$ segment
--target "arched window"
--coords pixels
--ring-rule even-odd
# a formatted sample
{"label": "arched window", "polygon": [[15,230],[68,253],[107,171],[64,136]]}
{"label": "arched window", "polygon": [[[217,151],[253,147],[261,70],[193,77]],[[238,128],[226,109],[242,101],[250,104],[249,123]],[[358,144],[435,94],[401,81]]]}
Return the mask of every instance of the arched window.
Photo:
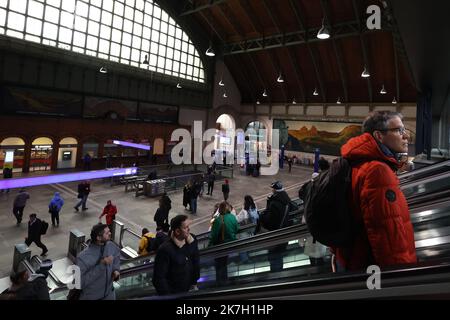
{"label": "arched window", "polygon": [[0,1],[0,34],[18,38],[64,49],[161,73],[198,82],[204,82],[205,77],[202,63],[198,52],[186,34],[172,18],[154,2],[149,0],[15,0],[13,1]]}

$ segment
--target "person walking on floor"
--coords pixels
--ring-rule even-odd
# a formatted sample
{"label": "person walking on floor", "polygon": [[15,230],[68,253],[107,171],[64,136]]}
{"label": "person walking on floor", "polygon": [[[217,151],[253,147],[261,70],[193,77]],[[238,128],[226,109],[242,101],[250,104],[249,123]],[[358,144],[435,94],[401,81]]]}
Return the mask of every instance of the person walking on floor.
{"label": "person walking on floor", "polygon": [[43,224],[44,222],[37,218],[37,214],[36,213],[32,213],[29,217],[28,230],[28,235],[25,239],[25,243],[28,247],[29,246],[34,242],[37,246],[43,250],[41,254],[41,256],[45,256],[47,254],[48,250],[46,246],[42,243],[41,238],[43,230]]}
{"label": "person walking on floor", "polygon": [[84,211],[88,209],[86,206],[87,199],[89,194],[91,190],[89,181],[84,181],[78,185],[78,198],[81,199],[78,203],[74,208],[76,211],[77,212],[79,211],[79,207],[82,206],[82,210]]}
{"label": "person walking on floor", "polygon": [[208,188],[207,195],[211,195],[212,197],[213,188],[214,190],[215,175],[213,171],[212,170],[209,174],[208,172],[207,178]]}
{"label": "person walking on floor", "polygon": [[18,226],[21,223],[25,206],[28,199],[30,199],[30,195],[22,188],[19,192],[15,198],[13,206],[13,213],[16,218]]}
{"label": "person walking on floor", "polygon": [[224,198],[224,199],[226,202],[229,196],[230,190],[229,182],[228,179],[225,179],[224,182],[224,184],[222,184],[222,191]]}
{"label": "person walking on floor", "polygon": [[64,204],[64,201],[60,196],[59,192],[55,192],[54,196],[50,202],[49,205],[49,212],[51,215],[52,226],[55,227],[55,226],[59,227],[59,214]]}
{"label": "person walking on floor", "polygon": [[112,230],[112,225],[116,215],[118,211],[116,206],[114,205],[113,205],[111,200],[109,200],[108,199],[107,204],[104,208],[102,213],[99,217],[100,223],[103,216],[106,216],[106,223],[110,230]]}
{"label": "person walking on floor", "polygon": [[167,226],[169,225],[168,220],[168,212],[165,206],[164,205],[164,200],[161,198],[159,201],[159,207],[155,213],[154,217],[154,221],[155,221],[157,226],[160,227]]}

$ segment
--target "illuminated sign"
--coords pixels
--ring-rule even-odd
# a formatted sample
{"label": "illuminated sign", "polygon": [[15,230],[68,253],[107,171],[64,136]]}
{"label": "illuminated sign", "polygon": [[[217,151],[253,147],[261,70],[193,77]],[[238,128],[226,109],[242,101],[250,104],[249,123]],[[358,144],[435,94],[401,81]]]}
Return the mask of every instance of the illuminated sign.
{"label": "illuminated sign", "polygon": [[133,148],[141,149],[146,150],[150,150],[151,148],[151,146],[147,145],[139,144],[123,141],[113,140],[113,144],[125,146]]}
{"label": "illuminated sign", "polygon": [[94,171],[82,172],[44,176],[36,177],[22,178],[10,179],[6,179],[0,180],[0,189],[18,188],[57,183],[62,183],[67,182],[87,180],[111,177],[114,176],[120,176],[136,174],[138,168],[134,167],[127,168],[118,168]]}

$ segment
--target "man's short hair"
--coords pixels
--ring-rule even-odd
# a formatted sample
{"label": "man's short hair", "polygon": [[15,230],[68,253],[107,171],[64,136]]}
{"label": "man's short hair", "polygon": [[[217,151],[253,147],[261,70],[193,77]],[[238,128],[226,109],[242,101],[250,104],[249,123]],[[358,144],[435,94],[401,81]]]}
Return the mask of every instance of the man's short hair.
{"label": "man's short hair", "polygon": [[148,233],[150,231],[146,228],[143,228],[142,231],[142,235],[144,235]]}
{"label": "man's short hair", "polygon": [[97,241],[97,237],[103,235],[104,229],[108,227],[108,225],[99,223],[99,224],[94,225],[91,230],[90,237],[90,238],[93,244],[94,243]]}
{"label": "man's short hair", "polygon": [[37,214],[35,213],[33,213],[29,215],[30,218],[34,218],[32,217],[36,218],[37,216]]}
{"label": "man's short hair", "polygon": [[181,228],[183,222],[188,219],[188,216],[180,214],[171,219],[170,225],[170,229],[173,231],[177,229]]}
{"label": "man's short hair", "polygon": [[329,163],[325,158],[321,157],[318,161],[318,166],[321,171],[324,171],[329,169],[330,165]]}
{"label": "man's short hair", "polygon": [[390,111],[376,111],[370,113],[366,118],[363,123],[362,128],[363,133],[368,133],[373,134],[374,131],[387,129],[387,124],[389,120],[395,117],[399,117],[403,121],[403,117],[401,113]]}

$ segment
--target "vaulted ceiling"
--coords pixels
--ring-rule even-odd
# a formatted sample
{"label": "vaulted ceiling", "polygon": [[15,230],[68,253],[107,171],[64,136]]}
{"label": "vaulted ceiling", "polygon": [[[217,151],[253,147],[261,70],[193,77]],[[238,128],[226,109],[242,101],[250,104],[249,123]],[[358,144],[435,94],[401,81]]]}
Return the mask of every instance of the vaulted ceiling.
{"label": "vaulted ceiling", "polygon": [[[219,58],[223,58],[241,93],[242,103],[254,103],[258,100],[262,103],[291,103],[294,99],[300,103],[336,103],[339,97],[342,103],[391,103],[394,97],[399,102],[416,102],[417,91],[405,51],[404,46],[388,1],[360,0],[181,0],[178,18],[199,24],[205,32],[205,37],[210,39]],[[366,19],[370,16],[366,12],[367,7],[373,4],[378,5],[382,10],[382,30],[367,30]],[[322,26],[322,20],[331,32],[330,39],[321,40],[316,37],[317,33]],[[371,74],[369,78],[360,77],[365,66]],[[383,84],[388,94],[379,94]],[[276,81],[280,74],[284,79],[283,84]],[[268,97],[261,96],[265,89]],[[319,95],[312,95],[316,88]]]}

